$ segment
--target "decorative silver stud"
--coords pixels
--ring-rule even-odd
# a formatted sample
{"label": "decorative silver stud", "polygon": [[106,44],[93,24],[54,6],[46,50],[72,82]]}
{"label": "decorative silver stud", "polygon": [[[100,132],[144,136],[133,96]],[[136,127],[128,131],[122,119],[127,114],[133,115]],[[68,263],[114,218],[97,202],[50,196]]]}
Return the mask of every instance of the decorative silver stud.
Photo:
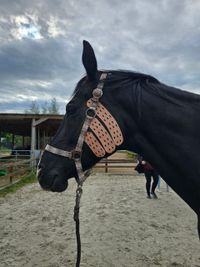
{"label": "decorative silver stud", "polygon": [[103,94],[103,93],[102,89],[97,88],[93,90],[93,94],[92,92],[94,98],[98,98],[99,99]]}

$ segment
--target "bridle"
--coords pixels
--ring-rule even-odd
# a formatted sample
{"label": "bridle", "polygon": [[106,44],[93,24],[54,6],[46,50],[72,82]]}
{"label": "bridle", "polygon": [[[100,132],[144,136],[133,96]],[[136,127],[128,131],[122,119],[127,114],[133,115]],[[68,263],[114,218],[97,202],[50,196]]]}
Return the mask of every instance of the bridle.
{"label": "bridle", "polygon": [[92,98],[90,100],[90,106],[87,108],[85,120],[81,129],[76,146],[73,150],[69,151],[63,150],[47,144],[45,151],[70,159],[74,161],[76,167],[77,177],[76,201],[74,209],[74,219],[76,223],[76,227],[77,249],[77,254],[76,267],[80,267],[81,251],[80,228],[79,218],[80,200],[82,193],[82,187],[84,182],[90,174],[90,170],[88,171],[83,171],[81,160],[83,143],[89,127],[93,119],[95,118],[97,109],[99,103],[99,99],[103,96],[103,88],[105,80],[107,77],[108,73],[101,73],[97,87],[93,90],[92,94]]}

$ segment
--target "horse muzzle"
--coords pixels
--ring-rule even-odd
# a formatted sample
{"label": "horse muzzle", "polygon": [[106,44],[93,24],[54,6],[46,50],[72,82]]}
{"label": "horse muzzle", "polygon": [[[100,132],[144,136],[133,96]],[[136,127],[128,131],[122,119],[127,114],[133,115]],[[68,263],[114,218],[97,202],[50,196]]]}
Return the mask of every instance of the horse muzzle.
{"label": "horse muzzle", "polygon": [[37,176],[39,183],[42,188],[43,189],[47,191],[58,192],[62,192],[66,190],[68,186],[68,182],[67,180],[62,178],[57,172],[53,171],[50,171],[47,175],[46,173],[44,174],[42,170],[42,168],[38,169],[37,170]]}

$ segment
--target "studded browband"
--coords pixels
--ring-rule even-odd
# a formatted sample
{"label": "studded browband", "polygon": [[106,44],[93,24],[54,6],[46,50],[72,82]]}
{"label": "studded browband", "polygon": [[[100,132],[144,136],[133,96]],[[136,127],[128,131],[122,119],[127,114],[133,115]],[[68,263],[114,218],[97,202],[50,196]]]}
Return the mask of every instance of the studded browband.
{"label": "studded browband", "polygon": [[103,157],[107,153],[112,153],[123,141],[123,136],[119,126],[117,122],[107,109],[99,102],[99,100],[103,94],[103,90],[104,82],[107,76],[107,73],[102,73],[100,77],[99,82],[97,86],[92,93],[93,97],[88,100],[87,104],[88,108],[86,111],[86,117],[81,130],[78,140],[77,144],[74,150],[68,151],[56,148],[48,144],[45,149],[46,151],[74,160],[76,167],[78,178],[78,184],[82,185],[85,180],[89,175],[88,171],[83,172],[81,161],[81,156],[83,144],[85,142],[96,156],[97,157]]}

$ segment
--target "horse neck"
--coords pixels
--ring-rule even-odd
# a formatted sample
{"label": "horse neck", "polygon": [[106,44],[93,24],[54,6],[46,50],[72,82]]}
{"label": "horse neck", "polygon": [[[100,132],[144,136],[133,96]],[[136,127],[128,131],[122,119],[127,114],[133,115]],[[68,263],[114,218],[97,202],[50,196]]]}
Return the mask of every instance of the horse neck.
{"label": "horse neck", "polygon": [[[154,167],[165,181],[184,199],[197,214],[200,214],[200,209],[199,205],[200,201],[200,195],[199,190],[196,189],[199,184],[200,167],[199,162],[199,142],[200,126],[194,123],[191,123],[191,115],[195,118],[199,118],[198,111],[190,97],[190,102],[186,102],[186,97],[177,99],[176,95],[170,94],[170,91],[165,97],[165,89],[163,86],[164,93],[162,94],[151,90],[151,88],[144,88],[142,93],[141,110],[141,116],[138,133],[135,136],[135,142],[141,153],[147,160],[151,162]],[[160,90],[158,85],[157,90]]]}
{"label": "horse neck", "polygon": [[[116,100],[117,111],[116,118],[120,125],[123,132],[124,138],[124,142],[120,149],[133,151],[134,152],[138,152],[134,137],[135,133],[139,132],[138,131],[138,125],[140,118],[140,89],[137,81],[131,81],[125,86],[121,87]],[[113,94],[114,96],[114,91]]]}

